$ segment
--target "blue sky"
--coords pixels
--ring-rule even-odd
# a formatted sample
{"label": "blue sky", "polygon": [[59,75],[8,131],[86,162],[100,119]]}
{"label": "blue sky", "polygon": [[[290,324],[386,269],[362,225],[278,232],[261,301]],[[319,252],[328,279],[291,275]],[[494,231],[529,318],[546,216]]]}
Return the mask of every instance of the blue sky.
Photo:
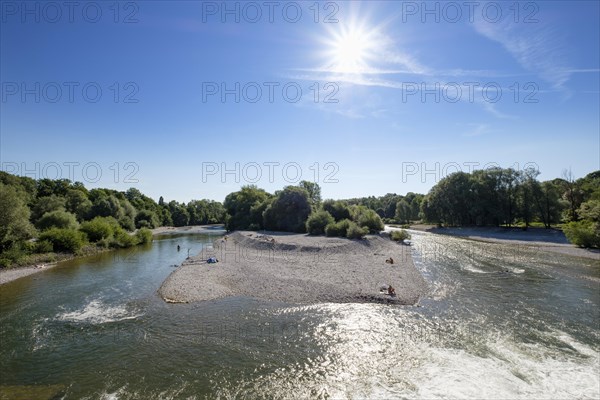
{"label": "blue sky", "polygon": [[83,2],[70,6],[62,2],[1,2],[0,72],[2,84],[0,158],[2,170],[36,178],[68,178],[83,182],[89,187],[136,188],[156,199],[185,201],[207,198],[220,201],[244,184],[253,183],[272,192],[301,179],[318,181],[326,199],[427,191],[447,173],[497,166],[519,169],[537,165],[542,180],[556,178],[568,167],[577,178],[600,168],[599,1],[482,2],[201,2],[185,1]]}

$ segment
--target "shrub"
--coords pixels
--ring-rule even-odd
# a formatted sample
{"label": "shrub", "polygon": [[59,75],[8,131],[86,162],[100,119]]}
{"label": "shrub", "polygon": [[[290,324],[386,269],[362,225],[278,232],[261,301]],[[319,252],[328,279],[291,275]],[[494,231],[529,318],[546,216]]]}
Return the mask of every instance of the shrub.
{"label": "shrub", "polygon": [[306,229],[309,234],[314,235],[321,235],[325,233],[325,229],[327,225],[334,223],[335,221],[331,214],[327,211],[321,210],[310,215],[306,223]]}
{"label": "shrub", "polygon": [[351,222],[350,221],[349,227],[348,225],[346,237],[350,239],[359,239],[366,235],[369,231],[367,227],[361,227],[356,224],[357,223]]}
{"label": "shrub", "polygon": [[348,229],[352,221],[348,220],[349,219],[345,219],[338,222],[328,224],[325,229],[326,236],[331,237],[346,237]]}
{"label": "shrub", "polygon": [[135,230],[135,224],[133,218],[132,218],[128,216],[123,216],[118,219],[120,226],[130,232]]}
{"label": "shrub", "polygon": [[595,247],[600,248],[600,224],[589,221],[580,221],[576,222],[570,222],[563,227],[563,230],[569,242],[581,247]]}
{"label": "shrub", "polygon": [[18,263],[23,260],[26,255],[25,253],[19,244],[15,244],[6,250],[0,253],[0,267],[5,268]]}
{"label": "shrub", "polygon": [[78,223],[75,215],[71,213],[67,212],[63,210],[55,210],[57,211],[46,212],[37,223],[38,228],[44,230],[49,229],[54,227],[59,228],[72,229],[74,230],[78,228]]}
{"label": "shrub", "polygon": [[365,207],[360,206],[357,210],[355,216],[355,220],[358,225],[362,227],[366,227],[371,232],[378,232],[384,229],[384,226],[380,216],[374,211]]}
{"label": "shrub", "polygon": [[125,248],[134,246],[138,244],[138,238],[135,236],[130,234],[121,228],[115,232],[113,240],[109,243],[111,247],[120,248]]}
{"label": "shrub", "polygon": [[144,244],[151,243],[153,239],[152,231],[150,229],[146,228],[142,228],[137,231],[135,235],[139,244]]}
{"label": "shrub", "polygon": [[350,210],[346,203],[342,201],[338,200],[337,201],[331,200],[324,201],[322,206],[324,211],[329,212],[335,220],[336,222],[345,219],[350,219],[351,217]]}
{"label": "shrub", "polygon": [[36,243],[34,252],[39,253],[46,253],[53,252],[53,243],[47,240],[38,240]]}
{"label": "shrub", "polygon": [[403,229],[401,230],[396,230],[392,231],[390,236],[392,240],[397,241],[401,241],[412,238],[411,237],[411,236],[408,232]]}
{"label": "shrub", "polygon": [[81,224],[80,230],[86,234],[90,241],[95,242],[110,238],[113,234],[115,226],[118,227],[118,222],[111,217],[96,217],[90,221],[87,221]]}
{"label": "shrub", "polygon": [[39,241],[47,241],[51,243],[54,251],[61,252],[61,251],[74,253],[78,252],[82,248],[86,241],[86,237],[84,233],[73,229],[57,228],[52,228],[45,231],[39,237]]}

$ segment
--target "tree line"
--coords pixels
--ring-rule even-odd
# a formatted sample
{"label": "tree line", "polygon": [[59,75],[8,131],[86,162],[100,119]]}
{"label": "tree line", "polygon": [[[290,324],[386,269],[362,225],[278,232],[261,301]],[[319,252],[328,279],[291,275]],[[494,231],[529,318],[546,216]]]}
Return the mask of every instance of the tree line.
{"label": "tree line", "polygon": [[223,223],[225,216],[224,209],[221,203],[210,200],[193,200],[186,204],[173,201],[166,203],[161,196],[158,203],[135,188],[122,192],[109,189],[87,189],[82,183],[61,179],[56,180],[46,179],[35,180],[28,177],[15,176],[0,170],[0,267],[37,260],[36,255],[60,252],[81,253],[96,247],[127,247],[151,241],[152,237],[150,230],[160,226],[179,226]]}
{"label": "tree line", "polygon": [[440,180],[422,200],[420,217],[424,221],[446,226],[520,226],[526,228],[537,223],[547,228],[561,224],[566,235],[571,242],[584,247],[600,247],[600,171],[593,172],[580,179],[575,179],[570,171],[564,171],[562,178],[541,182],[537,179],[539,171],[532,169],[521,171],[510,169],[493,168],[484,170],[478,170],[471,173],[456,172]]}
{"label": "tree line", "polygon": [[561,225],[570,242],[587,247],[600,247],[600,170],[576,180],[568,170],[562,178],[541,182],[537,180],[538,171],[493,168],[470,173],[456,172],[440,180],[426,195],[409,192],[404,196],[391,193],[378,197],[373,196],[343,200],[321,200],[321,188],[314,182],[303,181],[295,186],[288,186],[272,194],[254,185],[243,186],[240,190],[227,195],[223,204],[210,200],[193,200],[187,203],[167,202],[161,196],[158,203],[135,188],[122,192],[109,189],[86,189],[83,184],[67,180],[35,179],[16,176],[0,171],[0,266],[19,264],[32,255],[59,252],[79,253],[88,246],[99,247],[126,247],[151,241],[150,229],[162,226],[182,226],[224,223],[227,230],[271,230],[359,238],[368,233],[381,231],[386,223],[410,224],[413,220],[445,226],[522,226],[541,225],[547,227]]}
{"label": "tree line", "polygon": [[320,187],[316,182],[302,181],[296,186],[288,186],[272,194],[254,185],[243,186],[239,191],[229,194],[226,198],[224,204],[226,215],[225,225],[228,230],[266,230],[316,234],[353,238],[359,238],[370,232],[379,232],[384,226],[381,217],[373,210],[362,204],[352,204],[348,201],[322,200]]}

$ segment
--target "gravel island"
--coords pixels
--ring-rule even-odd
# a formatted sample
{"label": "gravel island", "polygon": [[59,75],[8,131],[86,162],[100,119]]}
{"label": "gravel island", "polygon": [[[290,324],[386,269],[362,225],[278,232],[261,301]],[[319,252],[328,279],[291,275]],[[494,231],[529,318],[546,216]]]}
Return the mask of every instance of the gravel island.
{"label": "gravel island", "polygon": [[[384,236],[374,235],[358,240],[273,232],[264,233],[248,232],[236,232],[215,241],[213,246],[205,249],[201,254],[189,258],[163,282],[158,293],[166,302],[183,303],[211,300],[231,296],[241,296],[290,303],[353,302],[385,302],[408,305],[416,304],[421,296],[427,293],[428,287],[424,279],[413,264],[410,246],[396,243]],[[394,287],[397,296],[392,296],[381,290],[389,285]],[[211,257],[218,259],[217,263],[206,262]],[[387,262],[392,257],[394,264]]]}

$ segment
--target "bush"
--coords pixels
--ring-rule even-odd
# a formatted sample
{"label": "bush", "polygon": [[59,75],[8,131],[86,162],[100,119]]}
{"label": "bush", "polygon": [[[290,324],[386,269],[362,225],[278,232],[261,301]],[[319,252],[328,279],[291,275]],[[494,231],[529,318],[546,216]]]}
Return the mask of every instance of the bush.
{"label": "bush", "polygon": [[310,215],[306,223],[306,229],[309,234],[314,235],[321,235],[325,233],[326,226],[335,222],[333,217],[328,211],[321,210]]}
{"label": "bush", "polygon": [[135,235],[139,244],[144,244],[151,243],[153,239],[152,231],[150,229],[146,228],[142,228],[137,231]]}
{"label": "bush", "polygon": [[57,228],[52,228],[40,234],[39,241],[47,241],[51,243],[54,251],[61,252],[66,252],[77,253],[82,248],[86,241],[86,237],[84,233],[73,229]]}
{"label": "bush", "polygon": [[400,242],[411,238],[411,236],[408,232],[403,229],[401,230],[396,230],[392,231],[390,236],[392,240],[396,241],[400,241]]}
{"label": "bush", "polygon": [[580,221],[576,222],[570,222],[563,227],[563,230],[569,242],[581,247],[593,247],[600,248],[600,224],[589,221]]}
{"label": "bush", "polygon": [[118,219],[118,221],[121,227],[131,232],[135,230],[135,224],[133,218],[132,218],[128,216],[123,216]]}
{"label": "bush", "polygon": [[384,225],[382,221],[380,216],[374,211],[365,207],[359,206],[356,212],[355,217],[355,221],[359,226],[368,228],[369,231],[375,233],[380,231],[384,229]]}
{"label": "bush", "polygon": [[111,217],[96,217],[90,221],[87,221],[81,224],[80,230],[86,234],[90,241],[95,242],[101,241],[103,239],[108,239],[113,235],[115,226],[118,227],[118,222]]}
{"label": "bush", "polygon": [[324,211],[329,212],[335,220],[336,222],[340,221],[344,219],[350,219],[351,217],[350,210],[348,206],[345,202],[338,200],[337,201],[331,200],[324,201],[322,206]]}
{"label": "bush", "polygon": [[139,243],[137,237],[128,233],[124,229],[120,228],[115,232],[113,240],[110,242],[110,246],[116,248],[125,248],[134,246]]}
{"label": "bush", "polygon": [[36,243],[34,252],[39,253],[49,253],[54,251],[52,242],[46,240],[38,240]]}
{"label": "bush", "polygon": [[22,261],[26,255],[20,245],[16,244],[4,251],[0,255],[0,267],[3,268],[9,267]]}
{"label": "bush", "polygon": [[248,225],[247,230],[252,231],[257,231],[261,230],[261,228],[259,224],[255,223],[250,223],[252,224]]}
{"label": "bush", "polygon": [[42,230],[49,229],[54,227],[57,228],[72,229],[74,230],[78,228],[78,223],[75,215],[71,213],[67,212],[63,210],[55,210],[57,211],[46,212],[37,223],[38,228]]}
{"label": "bush", "polygon": [[326,236],[331,237],[347,237],[347,231],[352,221],[348,220],[349,219],[345,219],[338,222],[328,224],[325,229]]}
{"label": "bush", "polygon": [[369,231],[368,228],[358,226],[355,222],[351,222],[348,227],[346,237],[350,239],[359,239],[366,235]]}

